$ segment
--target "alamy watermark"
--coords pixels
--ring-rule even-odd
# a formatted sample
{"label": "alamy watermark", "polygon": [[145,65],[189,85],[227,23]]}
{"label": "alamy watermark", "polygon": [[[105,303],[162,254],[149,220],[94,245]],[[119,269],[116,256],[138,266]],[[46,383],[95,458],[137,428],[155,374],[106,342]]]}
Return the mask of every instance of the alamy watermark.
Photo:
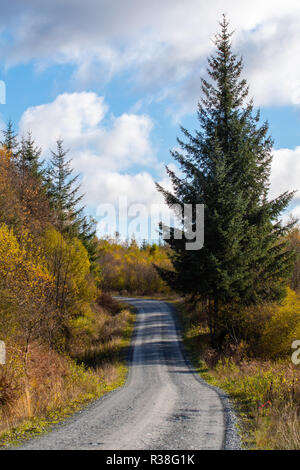
{"label": "alamy watermark", "polygon": [[204,205],[200,204],[175,204],[171,207],[171,211],[166,210],[166,206],[162,204],[155,204],[147,205],[139,203],[128,204],[127,196],[120,197],[116,205],[108,203],[100,204],[97,209],[96,216],[100,219],[98,223],[98,230],[101,234],[105,233],[110,234],[120,233],[122,236],[129,237],[133,234],[137,234],[141,235],[143,239],[152,240],[157,237],[158,228],[161,223],[162,238],[167,241],[172,239],[185,241],[185,250],[192,251],[200,250],[204,245]]}
{"label": "alamy watermark", "polygon": [[4,341],[0,341],[0,365],[5,365],[6,361],[6,348],[5,343]]}
{"label": "alamy watermark", "polygon": [[300,340],[295,340],[292,344],[292,349],[294,349],[295,350],[292,355],[291,359],[294,365],[299,365],[300,363]]}
{"label": "alamy watermark", "polygon": [[0,80],[0,104],[6,104],[6,85],[4,81],[2,80]]}

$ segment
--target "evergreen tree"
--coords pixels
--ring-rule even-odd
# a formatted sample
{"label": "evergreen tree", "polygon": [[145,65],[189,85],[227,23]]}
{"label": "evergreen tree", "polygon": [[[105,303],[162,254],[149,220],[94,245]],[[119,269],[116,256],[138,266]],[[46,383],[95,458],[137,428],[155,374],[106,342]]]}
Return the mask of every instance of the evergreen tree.
{"label": "evergreen tree", "polygon": [[57,141],[57,148],[56,152],[52,151],[52,159],[45,178],[45,187],[51,201],[57,217],[57,228],[65,235],[72,237],[78,237],[82,242],[88,253],[91,264],[91,270],[94,271],[96,276],[97,266],[95,262],[98,257],[98,246],[95,227],[96,222],[93,218],[89,218],[84,215],[84,207],[78,206],[84,195],[79,194],[80,186],[77,182],[79,175],[72,177],[73,171],[71,164],[71,160],[66,158],[69,150],[64,150],[62,138]]}
{"label": "evergreen tree", "polygon": [[[204,248],[198,251],[189,251],[185,249],[186,238],[177,241],[171,228],[171,239],[166,240],[172,249],[170,257],[175,271],[159,270],[160,274],[173,288],[200,298],[207,307],[209,323],[212,337],[220,339],[224,333],[220,316],[220,306],[232,303],[247,305],[264,301],[280,299],[285,293],[284,280],[290,272],[292,257],[281,238],[291,226],[284,226],[277,219],[293,197],[293,193],[287,192],[272,201],[268,200],[269,180],[273,143],[268,134],[268,123],[259,124],[260,117],[259,112],[254,112],[253,101],[247,102],[248,90],[247,83],[241,76],[243,68],[242,60],[232,52],[231,37],[225,15],[220,25],[222,30],[215,38],[216,53],[208,59],[208,80],[202,79],[202,98],[198,106],[198,117],[200,129],[193,134],[181,127],[186,140],[177,140],[183,152],[171,151],[172,155],[179,164],[185,177],[180,179],[174,172],[167,168],[173,187],[172,193],[157,185],[159,191],[163,194],[168,205],[205,204],[205,239]],[[195,217],[190,227],[195,229]]]}
{"label": "evergreen tree", "polygon": [[84,223],[84,217],[81,216],[85,207],[77,207],[83,196],[79,194],[80,186],[77,182],[79,175],[72,177],[73,170],[71,166],[71,160],[66,158],[69,150],[64,150],[62,139],[58,139],[56,152],[52,151],[52,158],[47,172],[46,183],[48,194],[57,215],[57,227],[61,233],[69,234],[71,236],[78,236],[82,223]]}
{"label": "evergreen tree", "polygon": [[21,145],[18,158],[18,166],[23,176],[28,173],[35,177],[42,178],[44,173],[42,169],[43,163],[39,161],[42,152],[41,148],[35,145],[35,142],[32,136],[31,132],[28,132],[25,138],[23,135],[21,142]]}
{"label": "evergreen tree", "polygon": [[81,221],[79,228],[78,236],[84,245],[88,252],[91,263],[94,263],[98,258],[98,241],[96,235],[96,221],[92,217],[88,217],[84,216]]}
{"label": "evergreen tree", "polygon": [[2,130],[3,138],[0,142],[1,146],[6,148],[14,157],[17,157],[19,153],[19,144],[17,135],[14,131],[12,122],[10,119],[7,124],[6,130]]}

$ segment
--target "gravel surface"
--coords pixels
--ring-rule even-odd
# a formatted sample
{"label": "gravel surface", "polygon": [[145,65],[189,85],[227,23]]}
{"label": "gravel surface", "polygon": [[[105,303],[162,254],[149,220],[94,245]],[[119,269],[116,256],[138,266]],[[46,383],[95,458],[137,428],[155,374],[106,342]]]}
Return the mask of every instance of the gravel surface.
{"label": "gravel surface", "polygon": [[123,299],[137,308],[137,316],[131,351],[131,356],[128,379],[125,386],[108,394],[67,420],[48,434],[25,443],[19,449],[74,449],[139,450],[146,449],[153,450],[237,449],[241,446],[235,429],[235,418],[226,395],[220,390],[205,383],[194,371],[184,356],[181,342],[179,338],[177,321],[171,306],[161,301],[130,299]]}

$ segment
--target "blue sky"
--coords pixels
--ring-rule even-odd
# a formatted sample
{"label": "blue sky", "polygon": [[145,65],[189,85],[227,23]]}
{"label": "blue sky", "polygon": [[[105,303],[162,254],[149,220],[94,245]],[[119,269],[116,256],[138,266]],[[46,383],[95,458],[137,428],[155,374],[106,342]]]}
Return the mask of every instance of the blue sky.
{"label": "blue sky", "polygon": [[[300,2],[296,0],[262,2],[257,0],[238,2],[234,0],[190,0],[186,2],[179,0],[109,0],[45,0],[41,2],[37,0],[15,0],[1,7],[0,30],[1,79],[5,81],[7,89],[6,105],[0,105],[2,125],[11,118],[20,134],[30,130],[43,149],[45,159],[59,136],[63,137],[72,157],[75,170],[81,174],[83,190],[88,211],[96,215],[99,204],[117,203],[119,196],[127,196],[129,203],[141,203],[147,207],[162,202],[154,186],[154,180],[169,185],[164,169],[166,163],[177,169],[168,152],[175,146],[180,123],[191,130],[198,127],[195,115],[197,102],[200,96],[200,77],[205,74],[206,58],[213,50],[212,40],[223,12],[227,13],[235,33],[232,47],[244,57],[245,73],[255,105],[261,108],[262,119],[268,119],[274,142],[274,160],[271,178],[271,196],[275,196],[288,189],[299,189],[300,163]],[[288,210],[300,218],[300,192]]]}

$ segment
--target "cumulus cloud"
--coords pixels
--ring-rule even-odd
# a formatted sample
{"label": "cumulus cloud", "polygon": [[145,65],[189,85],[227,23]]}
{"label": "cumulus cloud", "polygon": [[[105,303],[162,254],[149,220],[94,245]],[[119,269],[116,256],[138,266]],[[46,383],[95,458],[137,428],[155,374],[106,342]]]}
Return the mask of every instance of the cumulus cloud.
{"label": "cumulus cloud", "polygon": [[57,97],[53,102],[28,108],[23,114],[20,121],[20,134],[31,130],[38,140],[40,145],[46,150],[54,146],[57,139],[62,136],[66,145],[71,147],[73,155],[76,155],[76,163],[84,167],[90,163],[92,167],[101,165],[102,168],[123,170],[135,164],[151,165],[155,159],[155,154],[150,141],[150,134],[153,124],[149,116],[125,113],[116,117],[111,114],[107,117],[108,106],[104,103],[104,98],[92,92],[83,92],[79,93],[65,93]]}
{"label": "cumulus cloud", "polygon": [[155,187],[153,173],[157,169],[157,175],[161,177],[161,164],[157,161],[150,137],[153,124],[149,116],[125,113],[119,116],[108,115],[108,107],[105,103],[104,98],[92,92],[66,93],[58,96],[53,102],[29,108],[23,114],[20,121],[20,134],[30,130],[43,150],[44,157],[49,156],[49,147],[55,149],[56,138],[63,137],[65,145],[70,151],[75,171],[80,173],[82,177],[82,188],[85,195],[85,203],[90,206],[95,207],[101,203],[117,204],[119,197],[126,196],[129,204],[137,202],[147,205],[164,202]]}
{"label": "cumulus cloud", "polygon": [[274,150],[273,155],[272,169],[271,173],[270,182],[271,183],[269,195],[272,199],[287,191],[295,191],[295,195],[288,209],[282,214],[282,219],[285,223],[289,221],[290,217],[300,220],[300,184],[299,180],[300,168],[300,147],[296,147],[295,149],[286,149],[286,148]]}
{"label": "cumulus cloud", "polygon": [[[121,198],[126,198],[129,206],[135,203],[142,204],[149,211],[152,205],[161,205],[160,212],[163,220],[167,221],[170,215],[161,195],[156,189],[154,181],[158,180],[163,187],[171,190],[170,180],[164,173],[162,163],[157,160],[155,152],[151,144],[151,133],[153,123],[149,116],[130,113],[125,113],[116,117],[109,113],[109,109],[103,97],[91,92],[67,93],[60,95],[52,102],[27,109],[20,120],[20,134],[31,130],[37,141],[44,149],[44,157],[49,157],[49,147],[55,148],[55,140],[60,136],[64,138],[66,147],[69,147],[75,171],[82,175],[82,189],[85,194],[85,204],[96,210],[104,204],[110,204],[117,208]],[[270,197],[276,197],[285,191],[298,190],[294,202],[294,208],[284,217],[285,221],[290,214],[300,218],[300,187],[299,183],[300,165],[300,146],[293,149],[285,149],[275,150],[272,167]],[[169,167],[180,175],[178,168],[172,162]],[[143,220],[145,227],[149,213]],[[148,236],[144,229],[142,238]]]}
{"label": "cumulus cloud", "polygon": [[245,31],[240,34],[240,41],[238,46],[245,57],[246,70],[246,74],[251,86],[251,93],[254,93],[255,101],[260,105],[300,105],[300,76],[299,72],[300,58],[300,37],[299,32],[300,20],[298,15],[292,16],[287,15],[282,18],[272,18],[257,26],[254,31]]}
{"label": "cumulus cloud", "polygon": [[300,221],[300,204],[295,207],[288,213],[288,217],[286,217],[286,221],[287,219],[288,221],[291,216],[294,219],[298,219],[296,220]]}
{"label": "cumulus cloud", "polygon": [[62,135],[67,143],[76,144],[80,142],[84,145],[87,138],[90,141],[97,137],[98,125],[102,121],[107,110],[103,97],[99,97],[94,93],[83,92],[81,93],[66,93],[58,96],[53,102],[28,108],[23,114],[20,121],[20,129],[21,133],[31,130],[38,138],[40,145],[46,148],[54,144],[57,139]]}
{"label": "cumulus cloud", "polygon": [[274,198],[286,191],[297,191],[295,195],[294,201],[300,204],[300,183],[299,179],[300,171],[300,147],[296,147],[295,149],[283,149],[275,150],[272,164],[270,197]]}
{"label": "cumulus cloud", "polygon": [[[161,200],[154,187],[153,176],[153,171],[164,185],[168,186],[168,181],[165,177],[162,163],[157,160],[155,152],[151,144],[151,131],[153,127],[153,123],[150,117],[142,114],[126,113],[116,117],[109,113],[109,109],[103,97],[91,92],[67,93],[60,95],[52,102],[29,108],[22,115],[19,126],[21,134],[31,129],[39,144],[43,147],[45,157],[49,154],[49,147],[54,148],[56,139],[60,137],[64,137],[65,145],[71,149],[70,156],[72,156],[75,169],[83,175],[83,183],[87,193],[86,197],[89,204],[103,199],[105,202],[116,201],[118,195],[127,195],[130,201],[141,202],[152,201],[156,203]],[[292,189],[298,191],[295,199],[300,201],[300,186],[299,182],[300,166],[300,146],[293,149],[284,149],[274,150],[274,156],[272,165],[270,197],[275,197],[285,191]],[[171,168],[178,173],[178,169],[171,163]]]}
{"label": "cumulus cloud", "polygon": [[[190,0],[186,2],[179,0],[127,0],[85,0],[67,0],[63,2],[59,0],[29,0],[25,2],[17,0],[2,5],[0,24],[2,35],[2,58],[8,66],[33,60],[41,67],[59,63],[75,64],[75,78],[85,84],[102,76],[106,80],[123,71],[128,72],[134,84],[148,90],[158,99],[169,98],[176,101],[185,113],[193,109],[199,94],[199,78],[203,73],[206,57],[211,51],[213,46],[211,41],[217,28],[217,22],[224,10],[228,15],[236,32],[235,42],[244,55],[247,72],[251,81],[257,104],[300,104],[299,87],[300,56],[299,52],[300,20],[300,4],[298,0],[263,2],[259,0],[228,1],[216,0]],[[6,40],[8,31],[10,40]]]}

